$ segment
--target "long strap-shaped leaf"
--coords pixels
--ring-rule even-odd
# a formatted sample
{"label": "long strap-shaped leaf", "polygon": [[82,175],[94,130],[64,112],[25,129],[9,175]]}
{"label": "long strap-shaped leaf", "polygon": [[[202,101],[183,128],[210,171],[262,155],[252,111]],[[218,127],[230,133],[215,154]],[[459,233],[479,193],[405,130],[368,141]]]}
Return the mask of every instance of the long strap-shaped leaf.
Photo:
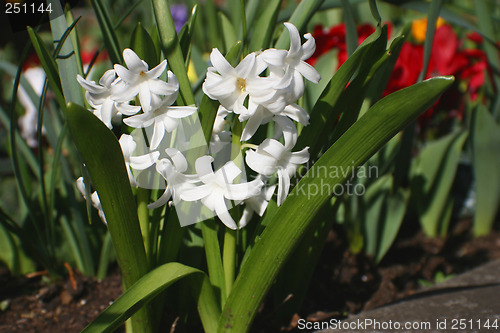
{"label": "long strap-shaped leaf", "polygon": [[197,269],[177,263],[168,263],[159,267],[148,273],[116,300],[82,331],[82,333],[100,333],[111,332],[119,326],[142,306],[150,302],[154,297],[158,295],[169,286],[181,279],[190,276],[194,277],[189,281],[193,286],[193,295],[198,303],[198,309],[204,328],[206,332],[214,332],[216,328],[216,320],[220,315],[215,299],[212,288],[205,274]]}
{"label": "long strap-shaped leaf", "polygon": [[[118,141],[112,132],[96,117],[91,112],[76,104],[69,103],[66,112],[66,119],[72,136],[78,150],[86,166],[94,187],[98,193],[115,249],[123,280],[127,288],[131,286],[148,271],[146,256],[138,220],[136,204],[132,192],[124,162],[124,158]],[[149,321],[147,313],[141,311],[137,320],[133,320],[141,332],[147,332]]]}
{"label": "long strap-shaped leaf", "polygon": [[[225,306],[219,325],[219,332],[248,332],[258,308],[285,261],[298,243],[307,227],[312,223],[314,217],[321,207],[331,196],[331,191],[324,190],[327,185],[332,191],[335,185],[343,183],[347,177],[342,175],[330,175],[326,170],[330,167],[348,169],[361,165],[401,129],[434,103],[441,93],[453,83],[453,77],[441,77],[431,79],[391,94],[374,105],[326,152],[296,186],[290,196],[274,215],[242,268]],[[306,191],[316,189],[316,196]]]}

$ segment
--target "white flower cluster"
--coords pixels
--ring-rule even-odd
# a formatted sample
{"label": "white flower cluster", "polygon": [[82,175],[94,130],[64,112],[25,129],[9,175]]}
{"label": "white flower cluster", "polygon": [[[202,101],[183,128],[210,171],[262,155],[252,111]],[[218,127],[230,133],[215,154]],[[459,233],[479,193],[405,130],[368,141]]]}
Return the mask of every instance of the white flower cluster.
{"label": "white flower cluster", "polygon": [[[111,129],[114,116],[129,116],[122,121],[132,128],[153,128],[148,154],[133,156],[137,145],[132,136],[125,134],[119,139],[132,186],[139,185],[130,170],[144,170],[154,165],[166,184],[165,192],[157,201],[149,205],[150,209],[158,208],[168,203],[176,205],[182,202],[199,202],[215,214],[228,228],[237,229],[246,225],[254,213],[262,216],[277,185],[264,186],[270,177],[277,174],[278,182],[277,204],[281,205],[288,195],[290,182],[300,164],[306,163],[309,159],[308,147],[298,152],[292,152],[297,140],[297,131],[293,120],[307,126],[309,119],[308,113],[295,103],[304,93],[304,78],[316,83],[321,79],[318,72],[304,61],[312,55],[315,49],[315,41],[309,33],[304,36],[307,40],[303,45],[297,28],[289,23],[284,23],[290,34],[290,50],[269,49],[262,52],[248,54],[234,69],[217,49],[213,49],[210,58],[212,66],[208,68],[207,76],[202,88],[204,93],[211,98],[220,102],[210,145],[213,156],[219,143],[231,141],[231,133],[224,130],[226,122],[224,118],[232,112],[236,114],[234,121],[246,122],[241,135],[241,141],[248,141],[253,137],[260,125],[274,121],[277,129],[275,137],[266,139],[259,145],[244,144],[255,148],[246,150],[245,159],[247,166],[258,174],[254,180],[247,182],[242,175],[245,167],[243,163],[239,166],[231,159],[215,171],[213,167],[214,157],[209,155],[198,157],[194,162],[194,173],[188,174],[189,164],[184,153],[171,146],[165,150],[166,157],[162,158],[159,148],[166,133],[171,133],[179,126],[179,119],[188,117],[196,113],[196,106],[172,106],[177,98],[179,86],[174,73],[167,71],[167,83],[159,78],[166,69],[166,60],[152,69],[130,49],[124,49],[123,56],[128,69],[118,64],[104,74],[98,84],[78,76],[77,80],[87,92],[86,96],[94,114]],[[238,225],[229,212],[232,201],[246,205]],[[96,208],[100,208],[97,194],[92,194],[92,203]],[[79,179],[78,188],[84,194],[83,183]],[[131,105],[130,101],[137,101],[136,105]]]}

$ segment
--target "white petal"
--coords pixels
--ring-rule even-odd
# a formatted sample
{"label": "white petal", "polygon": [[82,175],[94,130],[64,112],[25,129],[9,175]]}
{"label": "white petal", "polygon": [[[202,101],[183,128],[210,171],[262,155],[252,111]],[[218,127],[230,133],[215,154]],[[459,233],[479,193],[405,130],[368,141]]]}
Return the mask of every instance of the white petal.
{"label": "white petal", "polygon": [[264,184],[260,179],[256,179],[250,182],[237,184],[229,184],[225,190],[224,195],[227,199],[239,201],[248,199],[255,196],[259,195],[261,189]]}
{"label": "white petal", "polygon": [[78,74],[77,75],[77,80],[80,85],[86,90],[89,92],[93,93],[98,94],[105,92],[106,90],[105,88],[101,86],[96,84],[95,82],[84,79],[83,77]]}
{"label": "white petal", "polygon": [[141,105],[142,109],[146,112],[150,111],[151,109],[151,92],[149,88],[149,86],[147,82],[145,82],[139,85],[139,98]]}
{"label": "white petal", "polygon": [[258,111],[251,117],[250,117],[243,130],[241,137],[241,141],[248,141],[255,133],[258,129],[259,127],[262,123],[264,116],[264,112],[262,111]]}
{"label": "white petal", "polygon": [[214,176],[214,175],[211,163],[214,160],[212,156],[206,155],[205,156],[199,157],[195,162],[195,169],[197,173],[201,180],[202,181],[206,183],[212,180]]}
{"label": "white petal", "polygon": [[115,64],[114,67],[116,73],[125,83],[132,84],[136,82],[139,76],[131,71],[122,66],[118,64]]}
{"label": "white petal", "polygon": [[166,204],[170,198],[172,194],[172,192],[169,186],[167,186],[167,187],[162,195],[158,200],[153,203],[150,204],[146,207],[149,209],[155,209],[160,207]]}
{"label": "white petal", "polygon": [[135,150],[137,146],[137,145],[132,136],[126,134],[122,134],[119,140],[119,143],[123,153],[124,157],[127,162],[132,155]]}
{"label": "white petal", "polygon": [[128,69],[136,73],[143,71],[145,72],[148,71],[148,67],[144,65],[144,63],[138,56],[135,52],[128,48],[126,48],[123,52],[123,57]]}
{"label": "white petal", "polygon": [[147,112],[149,113],[145,113],[137,115],[124,119],[123,122],[127,125],[134,128],[144,128],[148,127],[153,124],[154,120],[154,116],[152,112]]}
{"label": "white petal", "polygon": [[174,148],[167,148],[165,151],[172,161],[176,169],[180,172],[184,172],[187,170],[188,166],[187,160],[184,156],[178,149]]}
{"label": "white petal", "polygon": [[237,229],[237,226],[235,222],[229,213],[225,202],[222,197],[220,200],[216,200],[215,203],[215,211],[217,215],[224,224],[229,228],[235,230]]}
{"label": "white petal", "polygon": [[164,71],[165,70],[167,65],[167,61],[165,60],[164,59],[161,63],[149,71],[147,73],[147,77],[150,79],[155,79],[159,77]]}
{"label": "white petal", "polygon": [[168,83],[159,79],[152,79],[147,81],[150,92],[151,92],[155,94],[163,96],[175,93],[177,91],[177,87],[174,85]]}
{"label": "white petal", "polygon": [[150,149],[153,150],[157,148],[160,144],[165,134],[165,130],[164,123],[161,121],[156,121],[154,124],[153,133],[150,144]]}
{"label": "white petal", "polygon": [[208,185],[204,184],[204,185],[193,187],[195,188],[183,189],[181,190],[180,195],[181,199],[185,201],[196,201],[208,196],[212,193],[212,187]]}
{"label": "white petal", "polygon": [[286,151],[285,146],[278,141],[273,139],[265,139],[259,146],[258,151],[262,151],[267,153],[269,155],[278,160],[281,159],[283,153]]}
{"label": "white petal", "polygon": [[123,115],[130,116],[137,114],[141,109],[141,107],[140,106],[130,105],[126,103],[115,103],[115,106],[119,112],[123,114]]}
{"label": "white petal", "polygon": [[273,157],[267,155],[259,154],[252,150],[247,150],[245,158],[246,163],[251,169],[255,171],[266,176],[270,176],[275,173],[276,170],[277,160]]}
{"label": "white petal", "polygon": [[238,77],[246,79],[250,74],[254,68],[255,62],[255,53],[250,53],[239,63],[235,69]]}
{"label": "white petal", "polygon": [[305,126],[309,125],[309,119],[310,117],[306,110],[303,109],[303,108],[296,104],[292,104],[287,106],[286,106],[284,112],[283,110],[282,114],[285,115],[298,122]]}
{"label": "white petal", "polygon": [[247,207],[244,208],[243,212],[238,224],[240,229],[246,226],[250,221],[252,217],[254,212],[253,209],[247,206]]}
{"label": "white petal", "polygon": [[295,70],[297,71],[310,81],[317,84],[320,81],[321,77],[317,70],[309,64],[302,61],[295,66]]}
{"label": "white petal", "polygon": [[302,46],[302,50],[303,54],[302,55],[301,60],[306,60],[311,57],[314,53],[316,49],[315,40],[313,36],[309,33],[308,33],[303,36],[306,40],[306,41]]}
{"label": "white petal", "polygon": [[197,111],[197,107],[183,106],[174,106],[168,108],[168,117],[176,118],[178,119],[187,117],[193,114]]}
{"label": "white petal", "polygon": [[295,152],[291,153],[290,162],[290,163],[297,164],[303,164],[308,162],[310,157],[310,155],[308,151],[309,147],[307,147],[302,150],[297,152]]}
{"label": "white petal", "polygon": [[290,150],[295,146],[297,139],[297,130],[294,124],[289,118],[282,116],[278,116],[274,117],[274,119],[277,124],[278,124],[282,132],[283,132],[285,144],[284,149],[289,150]]}
{"label": "white petal", "polygon": [[211,53],[210,58],[212,64],[219,73],[224,76],[231,75],[235,73],[234,69],[220,52],[217,48],[214,48]]}
{"label": "white petal", "polygon": [[143,155],[137,156],[131,156],[130,159],[130,166],[134,169],[139,170],[143,170],[149,167],[154,164],[158,160],[160,153],[157,151]]}
{"label": "white petal", "polygon": [[179,121],[178,119],[174,118],[172,118],[167,115],[168,116],[164,117],[162,121],[166,132],[170,133],[178,127]]}
{"label": "white petal", "polygon": [[286,22],[284,24],[289,31],[290,35],[290,43],[289,56],[290,56],[294,57],[297,53],[298,54],[301,48],[301,43],[299,31],[297,29],[292,23]]}
{"label": "white petal", "polygon": [[261,54],[263,60],[267,63],[273,66],[280,67],[286,66],[285,65],[285,59],[288,53],[286,50],[268,49]]}
{"label": "white petal", "polygon": [[216,177],[221,180],[225,183],[227,184],[231,184],[236,177],[240,174],[241,174],[241,169],[232,161],[228,161],[225,165],[215,172]]}
{"label": "white petal", "polygon": [[290,179],[288,174],[285,170],[279,169],[278,170],[278,176],[279,182],[277,200],[277,205],[280,206],[284,201],[288,195],[290,184]]}

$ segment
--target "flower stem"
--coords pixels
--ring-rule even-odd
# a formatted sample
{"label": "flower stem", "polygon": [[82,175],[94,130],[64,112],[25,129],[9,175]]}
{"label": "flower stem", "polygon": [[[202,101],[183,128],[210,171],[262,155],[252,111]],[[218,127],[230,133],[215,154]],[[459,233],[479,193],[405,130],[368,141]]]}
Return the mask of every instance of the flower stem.
{"label": "flower stem", "polygon": [[230,294],[235,278],[236,254],[236,241],[237,231],[225,227],[224,239],[223,256],[223,263],[225,282],[225,287],[226,295]]}
{"label": "flower stem", "polygon": [[243,39],[242,37],[243,43],[243,53],[244,55],[248,54],[247,32],[246,14],[245,9],[245,2],[244,0],[240,0],[241,12],[242,27],[243,35]]}
{"label": "flower stem", "polygon": [[149,190],[141,188],[137,188],[137,208],[141,231],[147,258],[149,264],[150,260],[150,240],[149,217],[149,211],[147,207],[149,200]]}

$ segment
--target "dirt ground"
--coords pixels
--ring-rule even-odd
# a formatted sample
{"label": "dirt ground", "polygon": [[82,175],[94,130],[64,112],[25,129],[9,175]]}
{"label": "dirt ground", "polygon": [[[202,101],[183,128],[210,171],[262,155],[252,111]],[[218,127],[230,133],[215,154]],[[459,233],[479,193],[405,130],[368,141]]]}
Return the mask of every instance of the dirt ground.
{"label": "dirt ground", "polygon": [[[445,239],[428,239],[422,233],[409,230],[399,236],[397,241],[382,262],[377,267],[370,259],[363,255],[351,255],[347,249],[346,236],[337,226],[330,233],[319,264],[314,274],[305,300],[300,311],[287,321],[276,322],[270,313],[263,311],[258,315],[254,329],[260,332],[274,332],[278,331],[291,332],[297,331],[297,321],[301,318],[306,318],[311,321],[322,321],[334,318],[344,318],[347,314],[357,313],[393,302],[414,293],[426,285],[425,281],[431,283],[439,276],[452,276],[469,270],[491,260],[500,259],[500,233],[498,228],[487,237],[473,238],[469,233],[471,221],[463,221],[454,225],[451,234]],[[21,332],[25,333],[36,332],[79,332],[116,298],[121,294],[121,283],[118,268],[113,268],[107,278],[102,281],[82,276],[76,272],[74,278],[48,284],[40,276],[31,278],[13,278],[5,268],[0,267],[0,324],[0,333]],[[161,328],[161,332],[193,332],[177,324],[167,323]]]}

